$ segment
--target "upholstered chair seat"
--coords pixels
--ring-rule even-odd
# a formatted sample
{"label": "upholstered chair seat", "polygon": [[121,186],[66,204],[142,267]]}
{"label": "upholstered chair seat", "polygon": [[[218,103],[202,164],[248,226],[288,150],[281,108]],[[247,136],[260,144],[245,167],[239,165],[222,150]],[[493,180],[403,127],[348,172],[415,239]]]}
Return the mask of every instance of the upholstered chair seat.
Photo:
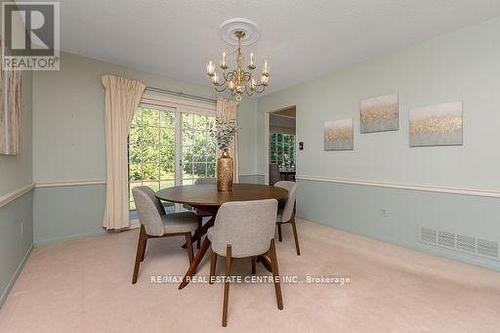
{"label": "upholstered chair seat", "polygon": [[290,223],[292,227],[295,243],[297,255],[300,255],[300,249],[299,245],[297,229],[296,225],[295,216],[296,199],[297,183],[290,181],[280,181],[274,184],[274,186],[282,188],[288,190],[288,196],[285,203],[284,207],[278,210],[276,222],[277,224],[279,241],[282,242],[282,234],[281,225]]}
{"label": "upholstered chair seat", "polygon": [[134,187],[132,191],[137,210],[139,220],[141,224],[133,275],[132,284],[137,282],[140,264],[144,259],[147,242],[148,238],[153,238],[173,236],[184,236],[186,240],[189,261],[192,262],[194,258],[192,244],[192,232],[196,231],[198,227],[198,218],[193,212],[187,212],[166,214],[163,206],[152,189],[146,186]]}
{"label": "upholstered chair seat", "polygon": [[[264,255],[269,257],[270,264],[273,276],[279,276],[274,240],[276,217],[278,202],[274,199],[267,200],[245,201],[226,202],[220,207],[216,216],[214,226],[208,229],[207,236],[211,243],[211,249],[210,282],[215,274],[216,263],[218,255],[225,257],[226,276],[231,275],[231,263],[233,258],[252,258],[252,273],[255,273],[255,266],[256,258]],[[229,286],[229,281],[225,281],[222,326],[227,326],[227,321]],[[278,308],[282,310],[283,304],[279,281],[275,280],[275,290]]]}
{"label": "upholstered chair seat", "polygon": [[283,209],[278,209],[277,216],[277,222],[286,222],[284,221],[283,220]]}
{"label": "upholstered chair seat", "polygon": [[195,231],[198,227],[198,221],[197,217],[194,213],[190,212],[182,212],[180,213],[174,213],[163,215],[161,216],[164,228],[164,233],[182,233]]}

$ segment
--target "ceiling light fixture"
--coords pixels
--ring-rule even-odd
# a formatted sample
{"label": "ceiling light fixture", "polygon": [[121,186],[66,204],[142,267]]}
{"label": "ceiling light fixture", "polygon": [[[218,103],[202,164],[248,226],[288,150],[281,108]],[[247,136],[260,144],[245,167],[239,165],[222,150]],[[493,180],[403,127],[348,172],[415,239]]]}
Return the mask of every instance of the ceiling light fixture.
{"label": "ceiling light fixture", "polygon": [[219,72],[211,59],[208,61],[206,71],[216,91],[220,93],[227,91],[239,101],[244,93],[248,96],[252,96],[256,93],[262,93],[269,84],[270,74],[267,60],[264,60],[264,64],[260,76],[259,82],[256,81],[254,70],[257,68],[253,52],[250,53],[248,64],[245,69],[245,58],[242,49],[242,44],[248,45],[254,42],[259,38],[255,23],[245,19],[233,19],[223,23],[221,27],[223,34],[223,39],[229,43],[237,45],[237,49],[230,53],[229,55],[235,55],[234,68],[230,70],[227,58],[228,54],[223,50],[219,66],[220,70]]}

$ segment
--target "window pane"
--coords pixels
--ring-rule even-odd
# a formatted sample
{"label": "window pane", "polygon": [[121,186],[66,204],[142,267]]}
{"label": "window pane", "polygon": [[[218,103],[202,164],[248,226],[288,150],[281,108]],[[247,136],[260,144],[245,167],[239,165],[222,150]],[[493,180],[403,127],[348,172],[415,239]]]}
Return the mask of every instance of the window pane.
{"label": "window pane", "polygon": [[133,127],[132,127],[130,131],[129,138],[129,159],[130,163],[140,163],[141,161],[141,145],[142,141],[141,136],[142,132],[141,128]]}
{"label": "window pane", "polygon": [[182,161],[185,162],[192,162],[193,158],[193,150],[191,146],[186,146],[182,147]]}
{"label": "window pane", "polygon": [[194,163],[184,162],[182,166],[183,170],[183,178],[193,178],[194,171],[193,170],[193,164]]}
{"label": "window pane", "polygon": [[160,160],[159,141],[159,128],[153,127],[144,127],[143,130],[142,145],[141,149],[142,153],[142,162],[148,163],[157,162]]}
{"label": "window pane", "polygon": [[189,132],[192,130],[193,126],[193,114],[185,113],[183,113],[182,116],[182,133]]}
{"label": "window pane", "polygon": [[175,113],[173,112],[164,111],[160,111],[160,126],[163,127],[167,127],[174,128],[175,126]]}
{"label": "window pane", "polygon": [[162,163],[169,162],[173,162],[175,159],[175,130],[172,128],[161,128],[160,131],[160,159]]}
{"label": "window pane", "polygon": [[216,158],[216,145],[215,145],[211,143],[208,144],[207,153],[207,162],[214,162]]}
{"label": "window pane", "polygon": [[206,133],[195,131],[194,134],[193,158],[194,163],[195,162],[205,162],[206,160],[206,152],[207,146]]}
{"label": "window pane", "polygon": [[207,173],[206,177],[215,177],[216,175],[216,163],[207,163]]}
{"label": "window pane", "polygon": [[194,163],[194,173],[197,179],[198,178],[205,177],[206,175],[206,163]]}
{"label": "window pane", "polygon": [[159,165],[156,163],[145,163],[142,165],[143,169],[143,179],[146,180],[159,180]]}
{"label": "window pane", "polygon": [[160,191],[159,190],[159,182],[144,182],[143,185],[146,186],[150,187],[154,192]]}
{"label": "window pane", "polygon": [[132,121],[132,125],[142,125],[142,108],[138,107],[140,108],[137,108],[134,114]]}
{"label": "window pane", "polygon": [[130,165],[129,163],[129,180],[134,181],[142,180],[143,179],[142,174],[142,168],[140,164],[135,163],[131,163]]}
{"label": "window pane", "polygon": [[162,163],[160,166],[160,179],[162,180],[171,179],[175,179],[175,169],[174,164],[173,162],[170,162],[166,163]]}
{"label": "window pane", "polygon": [[145,108],[142,111],[143,124],[144,126],[148,126],[159,127],[159,111],[155,109]]}
{"label": "window pane", "polygon": [[175,185],[175,180],[172,179],[172,180],[161,181],[160,184],[160,189],[168,189],[166,188],[174,187]]}

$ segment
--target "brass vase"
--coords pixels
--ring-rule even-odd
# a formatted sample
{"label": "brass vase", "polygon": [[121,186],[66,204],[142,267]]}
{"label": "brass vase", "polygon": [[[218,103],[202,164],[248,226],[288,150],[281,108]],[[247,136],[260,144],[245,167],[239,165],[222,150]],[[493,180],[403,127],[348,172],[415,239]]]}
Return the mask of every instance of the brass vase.
{"label": "brass vase", "polygon": [[228,151],[223,151],[222,155],[218,158],[217,165],[217,185],[218,191],[225,192],[232,191],[233,175],[233,159],[229,155]]}

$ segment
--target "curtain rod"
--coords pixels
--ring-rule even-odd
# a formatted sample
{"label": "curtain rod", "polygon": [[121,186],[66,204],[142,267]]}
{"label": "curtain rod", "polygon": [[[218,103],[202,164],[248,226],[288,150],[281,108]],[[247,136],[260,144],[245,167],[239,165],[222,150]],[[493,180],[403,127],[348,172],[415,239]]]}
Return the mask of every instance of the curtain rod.
{"label": "curtain rod", "polygon": [[193,99],[208,102],[215,103],[217,99],[213,98],[206,97],[195,95],[189,94],[187,93],[174,91],[166,89],[164,89],[153,87],[146,87],[146,90],[162,93],[175,96]]}

